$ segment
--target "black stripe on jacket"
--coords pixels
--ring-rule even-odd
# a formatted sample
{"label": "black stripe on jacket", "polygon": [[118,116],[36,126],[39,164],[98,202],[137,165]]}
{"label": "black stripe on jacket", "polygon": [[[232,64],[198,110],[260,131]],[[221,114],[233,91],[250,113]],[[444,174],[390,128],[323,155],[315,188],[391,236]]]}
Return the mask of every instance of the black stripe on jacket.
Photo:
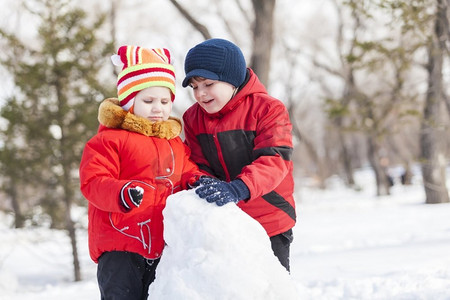
{"label": "black stripe on jacket", "polygon": [[232,130],[216,133],[221,149],[217,149],[214,139],[212,134],[202,134],[196,135],[204,156],[211,166],[200,165],[200,168],[208,172],[222,180],[226,180],[226,174],[220,162],[218,154],[219,150],[221,150],[223,158],[230,176],[231,181],[242,172],[243,167],[250,164],[255,160],[261,156],[273,156],[280,155],[286,161],[290,161],[292,155],[293,149],[287,146],[269,147],[254,150],[254,140],[256,136],[256,131]]}
{"label": "black stripe on jacket", "polygon": [[262,196],[262,198],[272,205],[285,212],[290,217],[295,221],[296,221],[296,213],[294,207],[288,202],[280,195],[274,191],[271,192]]}

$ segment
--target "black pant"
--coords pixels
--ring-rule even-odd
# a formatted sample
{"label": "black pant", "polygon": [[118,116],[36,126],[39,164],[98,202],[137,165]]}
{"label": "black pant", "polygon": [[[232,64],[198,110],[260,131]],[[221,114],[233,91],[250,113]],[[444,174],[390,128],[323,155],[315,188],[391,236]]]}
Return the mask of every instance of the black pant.
{"label": "black pant", "polygon": [[290,272],[290,264],[289,260],[290,254],[290,245],[293,240],[293,234],[292,229],[289,229],[289,230],[283,233],[270,237],[270,238],[272,249],[275,255],[279,260],[281,264],[285,267],[288,272]]}
{"label": "black pant", "polygon": [[143,300],[148,298],[148,291],[150,284],[155,280],[155,271],[160,259],[154,260],[148,260],[138,254],[129,252],[116,251],[106,252],[99,258],[97,272],[97,277],[102,300]]}

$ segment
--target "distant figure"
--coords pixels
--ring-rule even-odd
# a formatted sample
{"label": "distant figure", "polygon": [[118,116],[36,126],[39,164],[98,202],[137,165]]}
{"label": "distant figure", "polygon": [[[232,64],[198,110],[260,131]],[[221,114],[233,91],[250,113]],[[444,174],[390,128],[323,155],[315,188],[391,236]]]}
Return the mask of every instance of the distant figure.
{"label": "distant figure", "polygon": [[411,185],[412,183],[412,179],[413,175],[411,171],[408,169],[406,169],[402,172],[401,177],[401,181],[402,185]]}
{"label": "distant figure", "polygon": [[395,186],[394,185],[394,179],[390,174],[386,174],[387,180],[389,187]]}

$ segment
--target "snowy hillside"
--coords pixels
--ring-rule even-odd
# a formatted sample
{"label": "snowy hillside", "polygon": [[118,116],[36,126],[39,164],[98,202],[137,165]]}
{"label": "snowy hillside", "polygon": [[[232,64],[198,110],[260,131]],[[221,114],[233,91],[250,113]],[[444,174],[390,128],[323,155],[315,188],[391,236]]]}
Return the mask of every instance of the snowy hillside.
{"label": "snowy hillside", "polygon": [[[379,198],[374,197],[371,171],[363,170],[356,175],[357,181],[364,191],[356,192],[344,189],[337,179],[329,191],[319,191],[297,185],[298,223],[294,230],[294,242],[291,249],[291,278],[300,299],[436,299],[441,300],[450,299],[450,221],[450,204],[425,205],[423,191],[419,184],[406,187],[397,183],[392,190],[392,196]],[[79,230],[79,249],[84,281],[77,283],[72,283],[72,265],[69,240],[64,232],[44,229],[11,230],[12,217],[0,214],[0,300],[40,299],[45,300],[99,299],[96,281],[96,266],[88,256],[86,231]],[[177,269],[189,269],[191,262],[180,260],[176,266],[166,262],[164,268],[172,272]],[[207,299],[223,299],[214,294],[213,289],[205,287],[203,296]],[[194,286],[202,278],[186,277],[183,284]],[[189,218],[180,219],[172,224],[174,228],[186,226]],[[221,282],[221,288],[232,280],[222,277],[223,272],[213,279]],[[251,275],[254,282],[266,280],[262,274],[256,272]],[[164,285],[161,278],[157,292],[164,294],[164,288],[170,289],[169,284]],[[250,292],[243,287],[236,288],[230,285],[230,289],[235,289],[236,295]],[[221,248],[226,247],[226,240],[218,238],[215,242]],[[224,262],[209,256],[210,263],[219,266]],[[201,252],[198,248],[200,244],[193,241],[192,247]],[[223,214],[230,214],[231,206]],[[211,250],[205,246],[205,254]],[[182,241],[177,246],[184,247]],[[171,255],[179,255],[175,250]]]}

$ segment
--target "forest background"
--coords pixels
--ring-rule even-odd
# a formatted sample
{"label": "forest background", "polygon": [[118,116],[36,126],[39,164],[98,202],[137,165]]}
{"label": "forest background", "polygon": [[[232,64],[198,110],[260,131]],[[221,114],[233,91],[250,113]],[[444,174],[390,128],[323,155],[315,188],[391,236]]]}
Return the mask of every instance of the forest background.
{"label": "forest background", "polygon": [[67,229],[72,245],[75,281],[81,280],[75,232],[80,225],[73,217],[72,209],[87,206],[79,190],[78,167],[84,144],[98,130],[97,109],[102,99],[116,95],[117,69],[113,68],[110,57],[121,44],[132,44],[150,47],[167,47],[173,52],[178,81],[174,115],[179,117],[194,101],[189,89],[181,88],[184,56],[191,47],[207,38],[218,37],[230,39],[242,48],[249,66],[253,68],[272,95],[282,100],[288,108],[293,123],[295,176],[298,188],[307,182],[323,189],[327,189],[327,179],[334,175],[339,175],[350,188],[362,189],[355,184],[354,171],[367,165],[374,171],[377,196],[388,195],[393,178],[389,168],[401,167],[401,183],[409,184],[412,166],[420,164],[425,195],[424,203],[434,204],[449,202],[445,173],[450,150],[448,127],[450,108],[449,88],[449,0],[390,1],[386,0],[229,0],[204,1],[182,0],[77,1],[39,0],[0,0],[2,8],[0,23],[0,73],[3,80],[0,89],[0,209],[14,215],[13,227],[40,226]]}

